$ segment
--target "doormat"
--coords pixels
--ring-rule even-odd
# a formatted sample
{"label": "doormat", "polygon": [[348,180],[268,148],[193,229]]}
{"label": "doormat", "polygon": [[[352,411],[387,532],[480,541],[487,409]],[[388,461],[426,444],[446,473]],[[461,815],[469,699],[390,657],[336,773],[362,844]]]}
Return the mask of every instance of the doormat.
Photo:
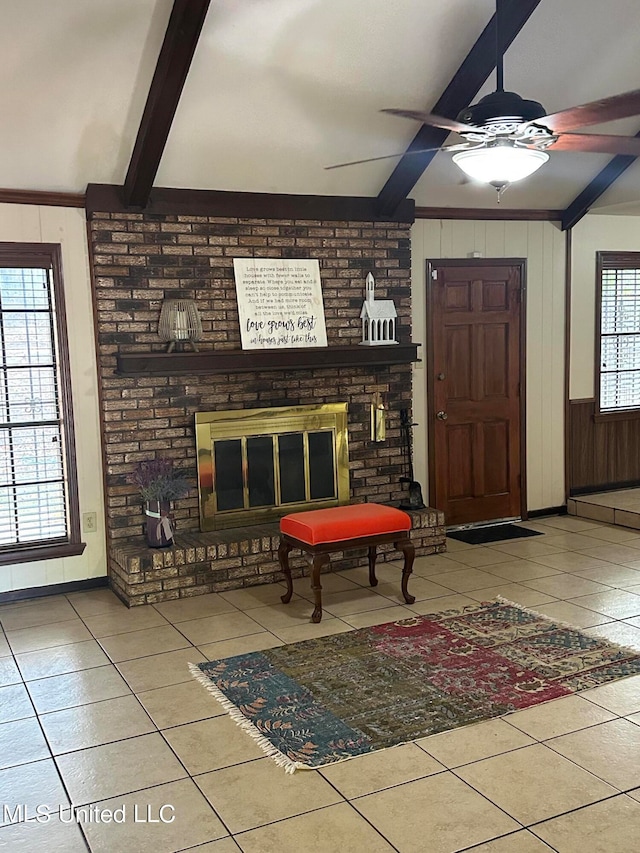
{"label": "doormat", "polygon": [[640,654],[547,618],[503,599],[352,631],[190,666],[192,673],[219,700],[233,719],[287,772],[315,768],[521,709],[640,672]]}
{"label": "doormat", "polygon": [[510,524],[503,524],[486,527],[479,527],[466,530],[462,530],[447,532],[447,537],[473,545],[478,544],[485,544],[498,541],[542,535],[540,532]]}

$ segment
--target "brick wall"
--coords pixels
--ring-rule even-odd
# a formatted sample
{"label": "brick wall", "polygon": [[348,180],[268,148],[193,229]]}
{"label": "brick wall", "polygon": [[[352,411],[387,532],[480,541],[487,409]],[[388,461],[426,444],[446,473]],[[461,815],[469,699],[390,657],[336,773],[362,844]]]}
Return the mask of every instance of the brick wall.
{"label": "brick wall", "polygon": [[[142,533],[143,515],[140,495],[126,480],[138,461],[158,455],[172,456],[195,484],[188,497],[174,504],[178,531],[195,531],[199,528],[195,468],[194,414],[198,411],[347,401],[349,405],[349,446],[352,498],[387,502],[401,500],[399,477],[403,472],[399,409],[411,403],[411,370],[410,365],[240,373],[235,375],[146,377],[116,376],[116,353],[164,350],[156,331],[163,298],[193,298],[198,302],[204,333],[200,349],[238,350],[241,346],[233,270],[233,257],[318,258],[320,265],[328,342],[329,347],[359,343],[361,333],[360,314],[366,274],[371,271],[376,279],[376,296],[394,300],[398,314],[398,338],[410,342],[410,244],[408,223],[267,219],[157,214],[92,212],[88,218],[94,279],[106,475],[107,533],[110,546]],[[380,391],[389,407],[387,442],[374,445],[369,438],[369,404],[373,392]]]}

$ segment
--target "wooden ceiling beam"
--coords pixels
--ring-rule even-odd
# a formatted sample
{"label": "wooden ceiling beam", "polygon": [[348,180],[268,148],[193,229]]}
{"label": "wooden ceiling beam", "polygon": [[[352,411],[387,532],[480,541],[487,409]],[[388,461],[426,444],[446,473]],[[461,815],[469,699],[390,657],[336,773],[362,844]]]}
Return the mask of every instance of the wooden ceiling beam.
{"label": "wooden ceiling beam", "polygon": [[[470,104],[496,65],[496,23],[494,15],[456,72],[440,98],[429,112],[455,119],[461,110]],[[389,215],[409,194],[436,154],[436,150],[402,157],[377,197],[377,207],[380,214]],[[541,0],[511,0],[505,3],[500,28],[505,52],[539,4]],[[406,152],[441,146],[449,135],[448,131],[423,124],[408,148]]]}
{"label": "wooden ceiling beam", "polygon": [[150,88],[124,184],[123,197],[126,206],[146,207],[184,85],[208,9],[210,0],[175,0]]}
{"label": "wooden ceiling beam", "polygon": [[[616,155],[608,163],[562,213],[561,222],[562,230],[567,230],[573,227],[589,210],[600,196],[636,161],[637,157],[632,155]],[[634,135],[640,139],[640,131]]]}

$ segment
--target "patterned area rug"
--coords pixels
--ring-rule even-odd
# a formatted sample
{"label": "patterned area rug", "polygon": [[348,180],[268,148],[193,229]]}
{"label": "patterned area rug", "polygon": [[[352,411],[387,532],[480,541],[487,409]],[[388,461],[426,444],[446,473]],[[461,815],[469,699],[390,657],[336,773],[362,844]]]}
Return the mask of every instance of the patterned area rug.
{"label": "patterned area rug", "polygon": [[293,644],[191,666],[192,672],[223,705],[231,715],[286,771],[317,767],[508,713],[640,672],[640,655],[500,599],[495,601]]}

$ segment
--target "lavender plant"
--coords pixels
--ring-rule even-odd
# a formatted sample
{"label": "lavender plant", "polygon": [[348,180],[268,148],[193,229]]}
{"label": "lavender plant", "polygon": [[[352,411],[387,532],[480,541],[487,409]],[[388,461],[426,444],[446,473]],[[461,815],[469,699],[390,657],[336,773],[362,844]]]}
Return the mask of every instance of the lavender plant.
{"label": "lavender plant", "polygon": [[128,481],[138,487],[145,501],[169,501],[181,498],[188,492],[190,485],[186,478],[174,468],[174,461],[169,458],[159,457],[148,461],[139,463],[135,471],[128,477]]}

